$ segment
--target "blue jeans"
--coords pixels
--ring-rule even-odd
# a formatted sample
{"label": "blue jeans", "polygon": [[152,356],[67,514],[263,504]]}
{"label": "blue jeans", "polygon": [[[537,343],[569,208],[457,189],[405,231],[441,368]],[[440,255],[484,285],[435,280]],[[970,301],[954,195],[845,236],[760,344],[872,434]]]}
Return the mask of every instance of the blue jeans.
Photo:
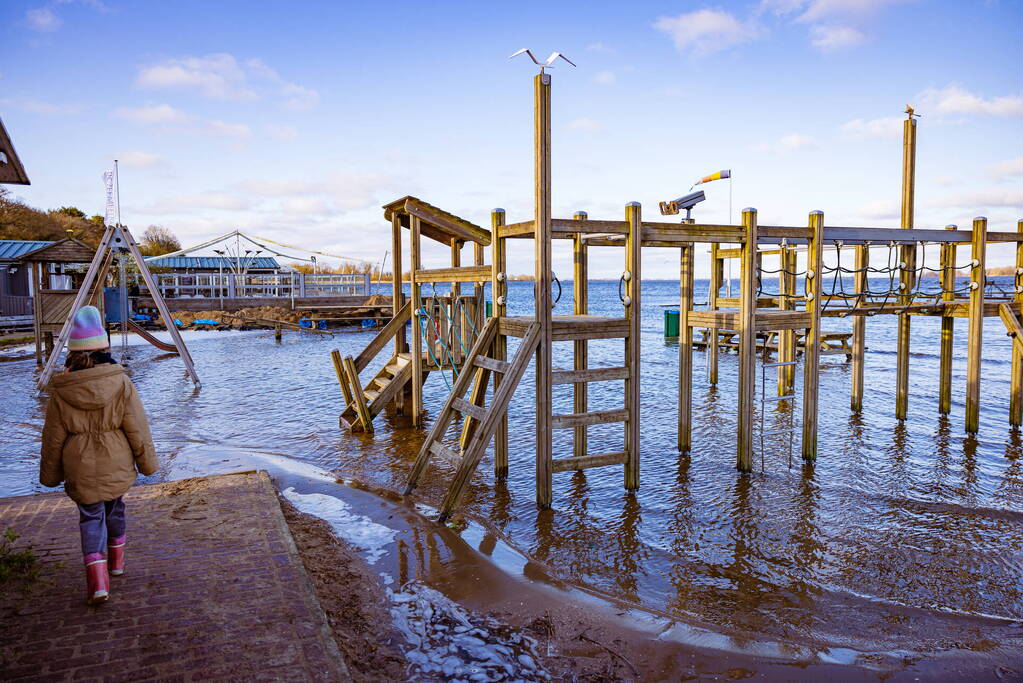
{"label": "blue jeans", "polygon": [[92,504],[78,504],[82,552],[83,556],[95,553],[106,553],[108,539],[122,538],[125,534],[126,525],[125,516],[125,507],[122,497],[110,501],[100,502]]}

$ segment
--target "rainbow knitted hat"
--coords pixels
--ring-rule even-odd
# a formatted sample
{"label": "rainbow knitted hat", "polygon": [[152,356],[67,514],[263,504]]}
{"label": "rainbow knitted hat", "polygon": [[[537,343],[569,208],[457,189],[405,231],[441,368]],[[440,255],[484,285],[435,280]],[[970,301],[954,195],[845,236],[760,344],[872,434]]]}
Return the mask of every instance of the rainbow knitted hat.
{"label": "rainbow knitted hat", "polygon": [[68,345],[69,351],[81,351],[105,349],[109,347],[109,341],[102,320],[100,312],[95,306],[87,305],[78,310],[74,317]]}

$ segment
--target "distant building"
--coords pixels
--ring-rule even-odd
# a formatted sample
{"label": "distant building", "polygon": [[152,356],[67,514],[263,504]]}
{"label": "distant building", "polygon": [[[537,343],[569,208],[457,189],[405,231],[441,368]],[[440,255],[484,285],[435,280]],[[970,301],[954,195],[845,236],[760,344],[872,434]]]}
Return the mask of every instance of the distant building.
{"label": "distant building", "polygon": [[31,265],[21,263],[20,258],[25,254],[53,243],[49,241],[17,240],[0,240],[0,316],[32,315],[32,307],[33,285],[31,281]]}
{"label": "distant building", "polygon": [[260,274],[290,271],[289,267],[284,269],[273,257],[256,257],[252,258],[219,256],[174,256],[147,260],[149,268],[165,268],[180,274],[187,274],[200,273],[204,274],[225,273]]}

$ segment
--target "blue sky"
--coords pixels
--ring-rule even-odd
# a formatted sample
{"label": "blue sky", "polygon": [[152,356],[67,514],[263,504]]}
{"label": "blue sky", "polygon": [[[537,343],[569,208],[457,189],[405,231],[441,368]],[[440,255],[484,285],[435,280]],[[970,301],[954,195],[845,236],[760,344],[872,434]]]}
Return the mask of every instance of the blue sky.
{"label": "blue sky", "polygon": [[[908,102],[920,112],[917,221],[919,227],[967,226],[974,215],[987,215],[994,229],[1011,230],[1023,215],[1023,12],[1020,2],[944,2],[901,0],[765,0],[748,3],[654,2],[608,3],[297,3],[86,0],[6,1],[0,8],[0,111],[34,185],[11,188],[32,205],[48,208],[69,204],[102,214],[102,172],[120,158],[123,221],[134,228],[164,224],[188,245],[233,229],[377,261],[390,243],[379,205],[409,193],[486,226],[493,206],[506,207],[509,221],[528,219],[532,211],[532,63],[506,57],[523,46],[543,55],[559,49],[579,65],[553,69],[554,214],[585,210],[594,218],[620,218],[628,201],[641,201],[647,217],[657,216],[657,202],[686,192],[697,177],[725,168],[733,169],[735,221],[742,206],[756,206],[762,223],[804,225],[810,210],[821,209],[829,224],[898,226],[902,111]],[[728,183],[706,184],[707,200],[694,215],[710,223],[729,220]],[[646,277],[672,277],[678,268],[676,254],[650,249],[643,259]],[[612,276],[621,269],[621,251],[596,250],[594,275]],[[512,247],[512,272],[532,272],[531,247]],[[571,272],[567,243],[554,249],[559,273]],[[991,260],[1010,264],[1010,249],[997,246]],[[429,248],[426,258],[439,266],[445,251]]]}

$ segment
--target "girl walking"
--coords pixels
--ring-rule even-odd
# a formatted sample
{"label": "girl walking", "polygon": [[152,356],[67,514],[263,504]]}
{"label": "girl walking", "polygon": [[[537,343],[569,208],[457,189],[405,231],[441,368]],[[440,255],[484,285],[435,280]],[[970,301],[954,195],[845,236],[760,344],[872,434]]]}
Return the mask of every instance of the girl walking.
{"label": "girl walking", "polygon": [[52,487],[64,482],[66,494],[78,504],[81,542],[86,574],[89,605],[104,602],[109,596],[109,574],[116,576],[123,574],[126,533],[123,496],[135,481],[136,471],[146,475],[154,473],[158,466],[149,426],[137,391],[121,365],[115,363],[108,351],[109,343],[98,308],[84,305],[74,316],[64,374],[54,377],[49,386],[50,395],[42,437],[40,483]]}

